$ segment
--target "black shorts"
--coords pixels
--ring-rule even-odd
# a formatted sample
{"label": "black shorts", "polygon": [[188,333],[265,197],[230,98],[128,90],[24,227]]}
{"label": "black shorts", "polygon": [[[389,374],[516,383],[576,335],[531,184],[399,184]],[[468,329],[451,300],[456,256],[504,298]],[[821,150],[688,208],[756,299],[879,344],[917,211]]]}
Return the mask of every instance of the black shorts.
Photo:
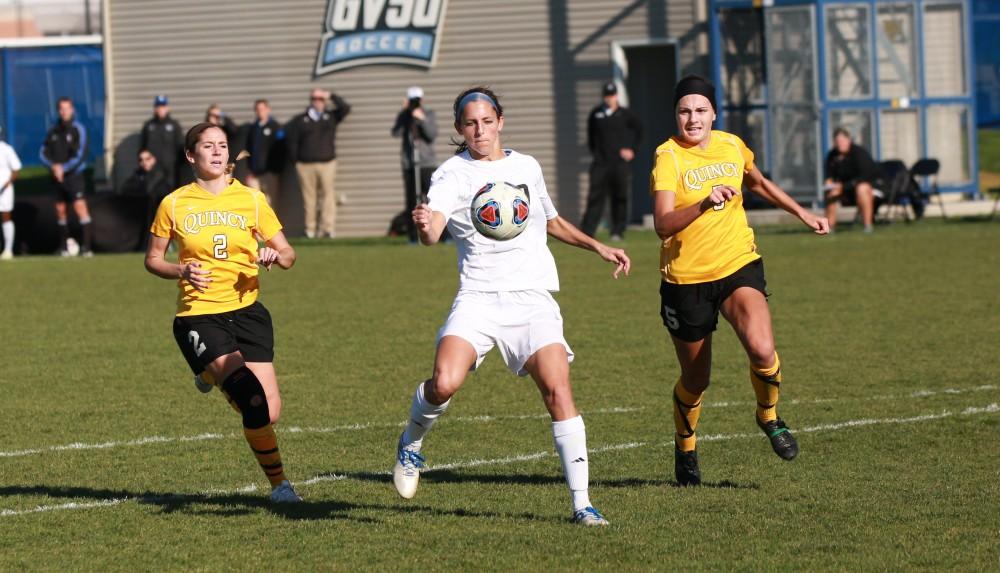
{"label": "black shorts", "polygon": [[660,314],[664,324],[673,336],[688,342],[695,342],[703,339],[716,330],[721,304],[739,287],[750,287],[767,296],[763,260],[759,259],[742,267],[727,277],[703,283],[683,284],[676,284],[663,281],[660,288],[661,302]]}
{"label": "black shorts", "polygon": [[867,183],[875,189],[884,189],[884,182],[880,179],[876,179],[872,181],[858,178],[846,182],[842,182],[843,187],[841,195],[831,200],[831,202],[838,202],[846,206],[856,205],[856,187],[860,184]]}
{"label": "black shorts", "polygon": [[65,173],[62,183],[53,180],[55,187],[56,201],[65,202],[72,202],[76,200],[84,198],[86,188],[84,174],[81,172]]}
{"label": "black shorts", "polygon": [[273,330],[270,312],[259,302],[255,302],[251,305],[234,311],[212,314],[175,317],[173,324],[174,337],[192,372],[197,375],[203,372],[206,366],[219,357],[239,350],[246,362],[273,362]]}

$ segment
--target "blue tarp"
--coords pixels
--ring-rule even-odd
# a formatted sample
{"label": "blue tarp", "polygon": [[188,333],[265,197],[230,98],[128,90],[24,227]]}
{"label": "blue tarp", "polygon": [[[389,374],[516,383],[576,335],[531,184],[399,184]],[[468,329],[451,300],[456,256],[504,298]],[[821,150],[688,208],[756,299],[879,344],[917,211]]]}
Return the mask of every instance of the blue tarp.
{"label": "blue tarp", "polygon": [[65,46],[0,49],[0,123],[4,128],[4,139],[12,145],[25,166],[40,165],[39,150],[47,130],[57,120],[56,103],[62,95],[73,99],[78,119],[88,131],[87,164],[93,166],[95,158],[101,158],[104,146],[105,88],[102,47],[98,45]]}

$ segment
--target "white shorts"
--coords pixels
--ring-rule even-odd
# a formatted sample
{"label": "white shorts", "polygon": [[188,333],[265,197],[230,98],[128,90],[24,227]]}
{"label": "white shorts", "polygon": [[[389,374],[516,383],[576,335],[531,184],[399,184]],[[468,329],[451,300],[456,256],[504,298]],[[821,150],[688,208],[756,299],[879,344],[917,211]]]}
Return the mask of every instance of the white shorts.
{"label": "white shorts", "polygon": [[444,336],[457,336],[470,343],[477,352],[477,359],[471,370],[477,369],[491,348],[497,346],[507,367],[518,376],[526,376],[525,364],[532,355],[540,349],[551,344],[562,344],[567,352],[569,362],[573,361],[574,355],[563,335],[563,322],[558,304],[548,291],[541,290],[502,292],[460,291],[456,297],[450,312],[438,335],[438,343]]}
{"label": "white shorts", "polygon": [[12,212],[14,204],[14,194],[13,185],[8,185],[0,194],[0,212]]}

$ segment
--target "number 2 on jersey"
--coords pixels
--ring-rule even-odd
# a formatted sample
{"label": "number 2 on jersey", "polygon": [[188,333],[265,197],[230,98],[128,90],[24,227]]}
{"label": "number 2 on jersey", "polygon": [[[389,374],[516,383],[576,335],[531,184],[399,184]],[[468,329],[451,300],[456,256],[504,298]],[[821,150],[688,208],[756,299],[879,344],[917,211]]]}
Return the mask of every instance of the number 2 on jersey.
{"label": "number 2 on jersey", "polygon": [[228,255],[227,246],[228,246],[227,235],[223,233],[213,235],[214,253],[215,258],[220,259],[227,259]]}

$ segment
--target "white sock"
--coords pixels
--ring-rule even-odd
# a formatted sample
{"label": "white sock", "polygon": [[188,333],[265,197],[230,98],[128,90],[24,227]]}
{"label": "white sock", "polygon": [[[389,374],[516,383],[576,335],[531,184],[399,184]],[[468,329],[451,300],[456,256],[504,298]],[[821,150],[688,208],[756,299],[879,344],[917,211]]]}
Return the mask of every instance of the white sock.
{"label": "white sock", "polygon": [[441,405],[436,405],[429,402],[425,399],[424,388],[426,381],[418,386],[413,397],[410,414],[410,418],[402,435],[402,444],[404,448],[414,451],[420,451],[422,440],[440,415],[444,413],[450,403],[450,399]]}
{"label": "white sock", "polygon": [[2,231],[4,242],[4,252],[12,253],[13,251],[15,227],[13,221],[6,221],[2,223]]}
{"label": "white sock", "polygon": [[561,460],[565,475],[572,497],[574,511],[586,508],[591,505],[589,498],[589,467],[585,427],[582,417],[578,415],[572,419],[552,422],[552,428],[556,449]]}

